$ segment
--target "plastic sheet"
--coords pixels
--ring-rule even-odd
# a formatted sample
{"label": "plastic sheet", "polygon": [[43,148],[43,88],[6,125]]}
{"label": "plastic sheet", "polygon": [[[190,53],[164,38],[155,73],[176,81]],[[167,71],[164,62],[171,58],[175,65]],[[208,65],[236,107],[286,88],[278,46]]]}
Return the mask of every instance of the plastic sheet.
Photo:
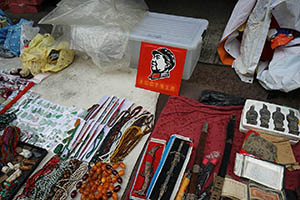
{"label": "plastic sheet", "polygon": [[42,19],[39,23],[44,24],[53,24],[55,27],[52,33],[56,38],[60,37],[70,42],[70,45],[72,49],[85,52],[90,56],[95,64],[101,67],[116,65],[123,66],[129,66],[129,55],[126,54],[130,30],[145,16],[147,7],[144,1],[136,0],[118,0],[114,1],[110,0],[91,0],[83,2],[79,0],[64,0],[59,3],[56,9],[55,9]]}
{"label": "plastic sheet", "polygon": [[31,21],[27,23],[23,23],[21,26],[21,30],[20,43],[20,53],[22,53],[26,45],[27,46],[28,46],[31,40],[39,33],[40,29],[39,27],[33,27],[33,21]]}

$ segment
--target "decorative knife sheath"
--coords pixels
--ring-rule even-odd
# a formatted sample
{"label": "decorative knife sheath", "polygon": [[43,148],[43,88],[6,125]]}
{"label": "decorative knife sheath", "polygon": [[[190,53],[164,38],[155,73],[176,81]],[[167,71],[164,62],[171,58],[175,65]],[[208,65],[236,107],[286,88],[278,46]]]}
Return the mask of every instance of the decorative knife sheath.
{"label": "decorative knife sheath", "polygon": [[192,173],[189,190],[187,196],[186,200],[196,200],[197,198],[196,192],[197,186],[198,178],[202,171],[201,167],[200,166],[204,156],[204,152],[206,139],[207,135],[208,127],[208,123],[204,121],[203,125],[199,141],[196,152],[196,154],[192,171]]}
{"label": "decorative knife sheath", "polygon": [[224,178],[225,178],[227,172],[227,168],[230,157],[230,156],[233,140],[235,126],[235,122],[236,120],[235,115],[232,115],[230,120],[227,125],[226,134],[226,141],[224,151],[220,168],[218,174],[214,179],[213,187],[212,187],[210,200],[219,200],[221,197],[222,190],[224,182]]}

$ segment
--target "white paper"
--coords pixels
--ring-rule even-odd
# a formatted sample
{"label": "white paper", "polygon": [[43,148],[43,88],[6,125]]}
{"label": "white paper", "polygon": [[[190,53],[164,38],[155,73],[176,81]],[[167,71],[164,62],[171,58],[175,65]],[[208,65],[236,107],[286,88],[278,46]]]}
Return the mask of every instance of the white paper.
{"label": "white paper", "polygon": [[283,186],[284,170],[284,166],[279,165],[269,162],[257,159],[250,156],[247,156],[240,154],[242,156],[237,156],[238,159],[236,164],[235,165],[234,173],[238,176],[249,179],[266,186],[277,190],[281,190]]}

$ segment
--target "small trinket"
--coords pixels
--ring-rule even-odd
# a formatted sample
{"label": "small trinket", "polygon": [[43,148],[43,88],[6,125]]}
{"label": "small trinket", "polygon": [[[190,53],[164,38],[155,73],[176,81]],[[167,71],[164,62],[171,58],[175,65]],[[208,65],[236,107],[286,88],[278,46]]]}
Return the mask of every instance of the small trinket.
{"label": "small trinket", "polygon": [[112,168],[112,166],[110,165],[106,165],[106,169],[108,170]]}
{"label": "small trinket", "polygon": [[272,118],[273,119],[275,128],[273,129],[280,131],[284,131],[285,129],[284,127],[283,129],[283,124],[284,126],[283,122],[285,118],[285,116],[281,113],[281,109],[280,107],[276,107],[276,111],[274,113],[273,111]]}
{"label": "small trinket", "polygon": [[126,173],[125,172],[124,170],[120,170],[118,173],[119,176],[122,176]]}
{"label": "small trinket", "polygon": [[63,149],[64,145],[63,147],[63,144],[59,144],[59,146],[58,144],[54,150],[54,153],[57,154],[61,153]]}
{"label": "small trinket", "polygon": [[22,152],[23,149],[21,147],[17,147],[16,149],[16,153],[18,153],[18,154]]}
{"label": "small trinket", "polygon": [[267,108],[267,105],[263,104],[263,108],[262,109],[261,108],[259,112],[260,114],[260,126],[265,128],[269,128],[270,112]]}
{"label": "small trinket", "polygon": [[8,162],[7,165],[12,171],[14,169],[14,165],[10,162]]}
{"label": "small trinket", "polygon": [[19,163],[18,163],[14,165],[14,169],[16,170],[20,168],[21,164]]}
{"label": "small trinket", "polygon": [[36,161],[34,160],[23,160],[24,165],[35,165],[36,163]]}
{"label": "small trinket", "polygon": [[21,162],[23,159],[24,158],[20,155],[19,154],[16,158],[17,163],[18,162]]}
{"label": "small trinket", "polygon": [[10,170],[11,172],[11,168],[7,167],[9,166],[6,166],[2,167],[1,171],[5,174],[7,174]]}
{"label": "small trinket", "polygon": [[112,196],[113,200],[117,200],[118,198],[118,194],[115,192],[113,192]]}
{"label": "small trinket", "polygon": [[32,169],[34,167],[31,165],[23,165],[25,166],[21,166],[20,169],[23,171],[27,171]]}
{"label": "small trinket", "polygon": [[17,170],[10,176],[5,180],[10,183],[14,181],[19,177],[21,176],[22,172],[19,168],[18,170]]}
{"label": "small trinket", "polygon": [[31,151],[27,150],[28,149],[23,149],[23,151],[19,154],[22,155],[24,158],[29,159],[32,155]]}
{"label": "small trinket", "polygon": [[255,105],[251,105],[249,110],[247,111],[246,115],[247,123],[250,124],[256,125],[257,123],[258,113],[255,111],[254,106]]}

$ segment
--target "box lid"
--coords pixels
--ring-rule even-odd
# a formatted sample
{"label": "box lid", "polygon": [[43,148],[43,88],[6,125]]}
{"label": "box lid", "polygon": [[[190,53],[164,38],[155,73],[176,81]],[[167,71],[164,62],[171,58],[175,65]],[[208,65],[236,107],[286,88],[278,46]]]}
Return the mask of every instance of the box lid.
{"label": "box lid", "polygon": [[131,40],[141,41],[154,43],[177,47],[179,48],[192,49],[196,48],[198,44],[202,41],[202,33],[206,30],[208,25],[208,21],[204,19],[186,17],[148,12],[144,18],[133,30],[130,35]]}

